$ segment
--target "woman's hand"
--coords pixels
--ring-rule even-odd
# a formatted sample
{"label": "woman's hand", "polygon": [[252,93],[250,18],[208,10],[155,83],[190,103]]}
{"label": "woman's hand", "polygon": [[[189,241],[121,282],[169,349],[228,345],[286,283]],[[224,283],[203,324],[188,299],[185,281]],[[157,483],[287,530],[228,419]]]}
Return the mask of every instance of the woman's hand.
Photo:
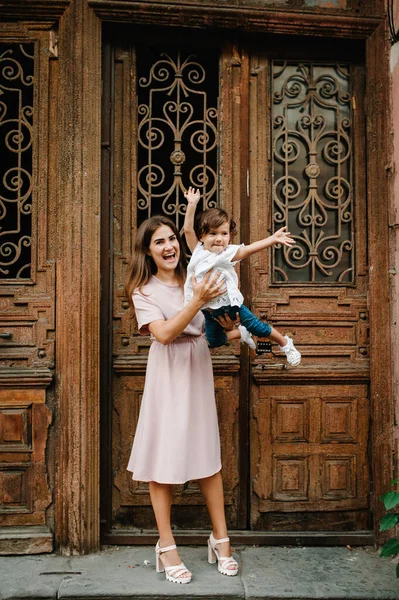
{"label": "woman's hand", "polygon": [[195,206],[198,204],[200,197],[200,191],[199,189],[195,190],[194,188],[190,186],[188,190],[184,193],[184,197],[186,198],[188,205],[192,205]]}
{"label": "woman's hand", "polygon": [[236,327],[240,322],[240,320],[239,313],[236,314],[236,318],[234,320],[230,318],[230,316],[226,313],[214,319],[223,327],[224,331],[231,331],[235,329]]}
{"label": "woman's hand", "polygon": [[220,272],[217,271],[213,273],[210,269],[199,284],[194,275],[192,278],[192,283],[194,298],[199,301],[202,305],[219,296],[226,292],[226,286],[224,278],[220,282]]}
{"label": "woman's hand", "polygon": [[292,245],[296,244],[295,240],[293,238],[289,237],[291,235],[289,231],[286,231],[287,227],[286,225],[275,232],[269,239],[271,243],[271,245],[281,244],[288,247],[292,246]]}

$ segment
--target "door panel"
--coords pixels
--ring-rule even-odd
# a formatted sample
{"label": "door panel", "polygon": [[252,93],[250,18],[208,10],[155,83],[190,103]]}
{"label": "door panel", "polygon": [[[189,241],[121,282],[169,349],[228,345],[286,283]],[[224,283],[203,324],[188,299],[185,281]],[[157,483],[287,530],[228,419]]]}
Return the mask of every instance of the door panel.
{"label": "door panel", "polygon": [[57,153],[55,131],[56,115],[49,100],[58,81],[51,66],[52,53],[49,48],[49,32],[26,24],[16,27],[3,22],[0,26],[0,156],[0,362],[0,524],[1,529],[0,554],[23,554],[53,551],[53,534],[47,526],[49,512],[53,501],[54,475],[53,461],[54,443],[49,431],[55,409],[53,377],[55,357],[55,312],[56,303],[55,268],[56,246],[52,237],[56,208],[51,202]]}
{"label": "door panel", "polygon": [[[112,239],[113,307],[112,317],[113,331],[112,367],[110,377],[112,405],[108,414],[112,427],[110,434],[111,457],[109,461],[108,479],[112,494],[104,511],[110,529],[132,531],[155,529],[147,483],[132,482],[131,475],[126,469],[137,423],[143,390],[147,357],[151,339],[140,336],[123,295],[123,286],[135,231],[144,218],[161,213],[168,215],[181,227],[184,219],[185,202],[182,190],[191,185],[200,187],[205,207],[217,204],[225,179],[229,194],[227,209],[231,210],[235,187],[231,175],[240,156],[232,158],[232,145],[240,130],[233,122],[240,117],[230,94],[240,77],[231,68],[231,45],[221,49],[219,44],[211,49],[185,44],[183,51],[167,42],[146,48],[139,42],[136,47],[130,40],[126,45],[119,43],[113,47],[111,60],[113,97],[111,101],[112,143],[110,147],[112,155]],[[237,527],[240,488],[239,473],[239,377],[240,367],[238,346],[229,346],[213,352],[216,400],[220,427],[227,520],[231,528]],[[210,523],[204,500],[195,481],[175,488],[172,523],[176,528],[209,529]],[[220,158],[220,107],[218,78],[229,81],[229,94],[225,98],[223,118],[226,133],[223,141],[224,157]]]}
{"label": "door panel", "polygon": [[362,108],[363,83],[361,66],[295,61],[272,61],[265,55],[251,57],[250,138],[252,160],[250,166],[251,196],[251,239],[256,240],[286,224],[298,243],[292,250],[280,249],[254,256],[251,261],[252,309],[280,331],[292,337],[302,354],[302,364],[296,368],[287,368],[285,358],[277,349],[252,361],[251,424],[251,524],[254,529],[279,530],[354,530],[368,528],[369,467],[367,451],[369,428],[368,380],[369,376],[366,241],[366,210],[362,168],[364,124]]}
{"label": "door panel", "polygon": [[[298,523],[298,516],[286,513],[307,513],[307,529],[314,529],[314,522],[309,513],[317,512],[317,523],[321,522],[320,512],[340,511],[339,527],[343,530],[353,520],[359,528],[365,529],[367,525],[368,487],[367,441],[361,433],[368,427],[368,411],[367,386],[357,385],[301,386],[271,385],[261,386],[259,396],[253,406],[253,417],[256,424],[259,439],[258,456],[259,465],[254,475],[253,484],[254,498],[253,515],[255,528],[273,528],[274,513],[285,513],[284,530],[289,530]],[[328,529],[332,519],[328,514],[324,528]],[[278,517],[278,529],[282,528]]]}

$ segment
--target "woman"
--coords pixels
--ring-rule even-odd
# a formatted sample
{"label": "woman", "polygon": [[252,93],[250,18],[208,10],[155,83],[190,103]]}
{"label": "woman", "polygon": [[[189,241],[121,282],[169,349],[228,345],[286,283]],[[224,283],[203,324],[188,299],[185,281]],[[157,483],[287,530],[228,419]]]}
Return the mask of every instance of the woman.
{"label": "woman", "polygon": [[217,559],[219,572],[226,575],[237,575],[238,565],[231,555],[225,519],[223,488],[221,474],[220,445],[210,353],[203,334],[204,318],[200,310],[205,303],[225,292],[224,281],[217,283],[219,274],[207,275],[199,285],[193,280],[193,298],[183,307],[183,288],[186,272],[186,262],[178,231],[172,221],[162,215],[145,220],[138,230],[126,285],[126,295],[133,303],[140,333],[144,335],[150,333],[153,341],[149,352],[144,392],[128,470],[132,472],[134,480],[149,482],[150,495],[159,533],[159,540],[156,546],[156,572],[165,572],[167,580],[176,583],[188,583],[193,576],[180,560],[174,541],[170,523],[173,485],[196,479],[205,498],[212,524],[212,532],[208,542],[208,561],[214,563]]}

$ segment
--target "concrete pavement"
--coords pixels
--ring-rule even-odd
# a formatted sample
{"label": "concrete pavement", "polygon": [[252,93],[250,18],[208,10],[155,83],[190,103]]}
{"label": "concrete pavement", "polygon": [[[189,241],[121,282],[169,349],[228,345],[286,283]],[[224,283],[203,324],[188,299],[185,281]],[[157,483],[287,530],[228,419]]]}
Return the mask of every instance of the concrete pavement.
{"label": "concrete pavement", "polygon": [[164,574],[156,574],[153,548],[139,546],[105,547],[101,552],[83,557],[62,557],[55,555],[9,556],[0,558],[0,600],[45,599],[111,599],[160,600],[164,598],[236,600],[311,600],[315,599],[334,600],[399,600],[399,582],[395,574],[395,564],[389,559],[381,559],[374,548],[355,548],[350,551],[344,547],[236,547],[235,555],[241,566],[239,577],[226,577],[218,574],[216,565],[208,565],[205,547],[180,547],[181,557],[194,574],[191,584],[179,585],[166,582]]}

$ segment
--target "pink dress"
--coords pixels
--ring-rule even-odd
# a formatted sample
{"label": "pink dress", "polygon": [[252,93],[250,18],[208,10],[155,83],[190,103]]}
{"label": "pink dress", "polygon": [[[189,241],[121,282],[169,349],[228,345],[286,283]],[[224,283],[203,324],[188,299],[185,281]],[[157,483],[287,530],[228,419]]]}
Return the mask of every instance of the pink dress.
{"label": "pink dress", "polygon": [[[127,469],[133,473],[133,479],[139,481],[155,481],[160,483],[179,484],[192,480],[208,477],[218,472],[221,468],[219,432],[214,391],[213,373],[209,349],[203,334],[204,318],[200,311],[175,341],[165,346],[154,338],[149,351],[145,383],[139,418],[129,463]],[[155,320],[171,318],[183,308],[184,297],[182,287],[166,285],[153,276],[141,293],[137,290],[132,294],[140,334],[148,335],[148,324]]]}

